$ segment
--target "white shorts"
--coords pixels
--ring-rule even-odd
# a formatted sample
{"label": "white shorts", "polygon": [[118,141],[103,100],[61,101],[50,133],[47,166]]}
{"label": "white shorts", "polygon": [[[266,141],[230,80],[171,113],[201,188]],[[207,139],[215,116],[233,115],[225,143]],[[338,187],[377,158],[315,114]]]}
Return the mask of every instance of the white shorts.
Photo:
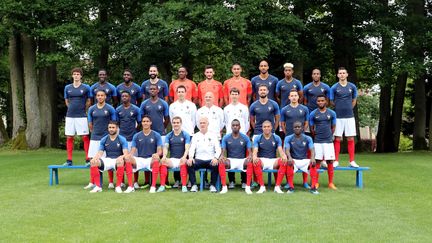
{"label": "white shorts", "polygon": [[136,168],[134,168],[134,172],[135,172],[141,169],[146,169],[151,171],[151,163],[152,159],[151,157],[149,158],[136,157],[134,156],[136,163]]}
{"label": "white shorts", "polygon": [[279,159],[277,158],[260,158],[261,161],[263,166],[263,170],[272,169],[274,169],[274,166],[275,162]]}
{"label": "white shorts", "polygon": [[73,117],[66,117],[65,122],[65,134],[66,136],[83,135],[88,135],[89,133],[88,122],[87,117],[71,118]]}
{"label": "white shorts", "polygon": [[[89,158],[93,158],[96,155],[99,150],[100,144],[100,140],[90,140],[90,143],[88,152],[88,156]],[[105,152],[104,153],[105,155]]]}
{"label": "white shorts", "polygon": [[310,163],[310,159],[303,159],[297,160],[299,159],[294,159],[294,173],[298,170],[300,170],[304,172],[309,173],[308,168]]}
{"label": "white shorts", "polygon": [[226,158],[228,159],[230,163],[230,168],[228,168],[234,170],[238,170],[247,171],[245,170],[244,169],[244,165],[245,159],[240,159],[230,158]]}
{"label": "white shorts", "polygon": [[318,160],[335,160],[335,154],[334,147],[333,143],[314,143],[315,155],[315,159]]}
{"label": "white shorts", "polygon": [[182,159],[174,158],[170,158],[170,159],[172,166],[173,169],[177,169],[180,168],[180,160]]}
{"label": "white shorts", "polygon": [[115,170],[116,168],[116,159],[106,158],[102,158],[101,161],[103,161],[104,167],[104,169],[99,171],[102,171],[100,172],[111,170]]}
{"label": "white shorts", "polygon": [[345,136],[349,137],[354,136],[356,136],[356,129],[355,118],[353,117],[351,118],[337,118],[336,121],[336,125],[335,129],[334,136],[341,137],[342,137],[343,133],[345,133]]}

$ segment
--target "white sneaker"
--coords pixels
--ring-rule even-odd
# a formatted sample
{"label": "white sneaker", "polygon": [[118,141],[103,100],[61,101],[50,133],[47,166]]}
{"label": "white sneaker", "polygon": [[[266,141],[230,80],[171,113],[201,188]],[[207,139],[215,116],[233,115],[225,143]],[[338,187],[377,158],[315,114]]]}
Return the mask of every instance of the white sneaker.
{"label": "white sneaker", "polygon": [[138,183],[136,181],[133,185],[134,189],[139,189],[140,187]]}
{"label": "white sneaker", "polygon": [[193,185],[190,190],[190,192],[197,192],[198,190],[198,189],[197,185]]}
{"label": "white sneaker", "polygon": [[115,187],[115,192],[118,193],[122,193],[123,192],[121,188],[122,187]]}
{"label": "white sneaker", "polygon": [[355,161],[351,161],[350,164],[351,167],[358,168],[359,166]]}
{"label": "white sneaker", "polygon": [[175,182],[172,187],[173,188],[179,188],[180,184],[180,182],[179,181],[175,181]]}
{"label": "white sneaker", "polygon": [[89,183],[88,185],[84,187],[85,190],[92,189],[96,186],[92,183]]}
{"label": "white sneaker", "polygon": [[244,189],[246,188],[246,183],[242,183],[241,188]]}
{"label": "white sneaker", "polygon": [[279,194],[283,194],[284,193],[281,189],[280,186],[275,186],[274,191],[275,192]]}
{"label": "white sneaker", "polygon": [[255,193],[260,194],[261,194],[265,192],[266,190],[265,186],[260,186],[260,189]]}
{"label": "white sneaker", "polygon": [[230,182],[228,188],[231,189],[235,188],[235,183],[234,182]]}
{"label": "white sneaker", "polygon": [[135,192],[135,188],[133,187],[129,187],[122,193],[128,193]]}
{"label": "white sneaker", "polygon": [[253,194],[252,190],[251,192],[251,187],[249,186],[245,186],[245,190],[246,194]]}
{"label": "white sneaker", "polygon": [[214,193],[218,191],[217,190],[215,186],[211,185],[210,186],[210,190],[209,188],[210,192]]}
{"label": "white sneaker", "polygon": [[125,188],[127,186],[123,183],[121,183],[121,188]]}
{"label": "white sneaker", "polygon": [[228,192],[228,187],[227,186],[223,186],[220,192],[220,194],[224,194]]}
{"label": "white sneaker", "polygon": [[156,187],[150,187],[150,189],[149,193],[155,193],[156,191]]}
{"label": "white sneaker", "polygon": [[339,161],[334,161],[333,164],[334,169],[335,168],[339,166]]}
{"label": "white sneaker", "polygon": [[89,192],[92,193],[102,192],[102,188],[97,186],[96,186]]}
{"label": "white sneaker", "polygon": [[114,189],[115,188],[113,183],[109,183],[108,188],[109,189]]}
{"label": "white sneaker", "polygon": [[326,168],[327,168],[327,164],[326,161],[322,161],[321,163],[321,167]]}

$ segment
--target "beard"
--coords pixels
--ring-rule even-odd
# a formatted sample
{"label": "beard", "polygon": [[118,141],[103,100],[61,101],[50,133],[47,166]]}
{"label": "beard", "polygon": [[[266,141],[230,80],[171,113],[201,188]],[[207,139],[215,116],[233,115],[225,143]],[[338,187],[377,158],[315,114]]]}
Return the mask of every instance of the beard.
{"label": "beard", "polygon": [[260,98],[266,98],[268,96],[266,94],[262,94],[258,96],[260,96]]}
{"label": "beard", "polygon": [[158,75],[152,74],[150,76],[151,79],[155,79],[157,76]]}

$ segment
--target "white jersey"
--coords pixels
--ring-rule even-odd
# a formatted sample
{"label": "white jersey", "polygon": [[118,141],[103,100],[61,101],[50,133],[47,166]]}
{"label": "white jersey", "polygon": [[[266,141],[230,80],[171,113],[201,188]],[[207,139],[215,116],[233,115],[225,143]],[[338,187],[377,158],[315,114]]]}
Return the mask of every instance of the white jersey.
{"label": "white jersey", "polygon": [[214,158],[219,158],[221,151],[220,143],[217,134],[216,134],[209,131],[205,134],[201,133],[202,132],[197,132],[192,138],[192,139],[189,151],[189,159],[193,158],[203,160],[211,160]]}
{"label": "white jersey", "polygon": [[196,105],[192,102],[188,100],[181,102],[178,99],[176,102],[172,103],[169,107],[169,112],[170,120],[171,120],[176,116],[177,116],[181,117],[182,121],[182,130],[186,131],[189,135],[193,136],[196,124],[196,114],[197,110]]}
{"label": "white jersey", "polygon": [[213,105],[209,108],[206,106],[199,108],[196,114],[196,118],[197,124],[198,126],[199,120],[202,117],[207,117],[209,121],[209,125],[208,130],[209,131],[218,135],[218,138],[220,141],[221,137],[220,132],[223,128],[225,124],[223,111],[220,107]]}
{"label": "white jersey", "polygon": [[231,127],[231,123],[234,119],[238,119],[240,122],[241,127],[239,131],[245,134],[248,132],[250,125],[249,115],[249,111],[248,107],[241,103],[239,103],[235,105],[231,103],[224,108],[224,117],[226,125],[226,130],[227,134],[231,133],[232,132]]}

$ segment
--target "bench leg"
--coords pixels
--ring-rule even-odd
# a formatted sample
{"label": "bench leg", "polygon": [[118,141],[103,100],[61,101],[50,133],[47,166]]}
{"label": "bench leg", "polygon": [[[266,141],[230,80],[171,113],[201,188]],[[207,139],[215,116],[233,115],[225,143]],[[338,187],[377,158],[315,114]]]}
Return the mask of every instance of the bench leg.
{"label": "bench leg", "polygon": [[358,171],[360,170],[356,171],[356,187],[360,188],[361,190],[363,187],[363,175],[362,171]]}
{"label": "bench leg", "polygon": [[220,191],[221,187],[221,180],[219,175],[217,178],[216,185],[217,192],[218,191]]}
{"label": "bench leg", "polygon": [[49,170],[49,186],[52,186],[53,182],[53,170],[51,167]]}
{"label": "bench leg", "polygon": [[103,173],[102,172],[98,172],[100,173],[100,183],[102,189],[103,183]]}
{"label": "bench leg", "polygon": [[54,168],[55,182],[57,184],[59,184],[58,171],[57,167],[55,170]]}
{"label": "bench leg", "polygon": [[267,173],[268,177],[268,188],[270,191],[272,184],[272,173],[270,172]]}

